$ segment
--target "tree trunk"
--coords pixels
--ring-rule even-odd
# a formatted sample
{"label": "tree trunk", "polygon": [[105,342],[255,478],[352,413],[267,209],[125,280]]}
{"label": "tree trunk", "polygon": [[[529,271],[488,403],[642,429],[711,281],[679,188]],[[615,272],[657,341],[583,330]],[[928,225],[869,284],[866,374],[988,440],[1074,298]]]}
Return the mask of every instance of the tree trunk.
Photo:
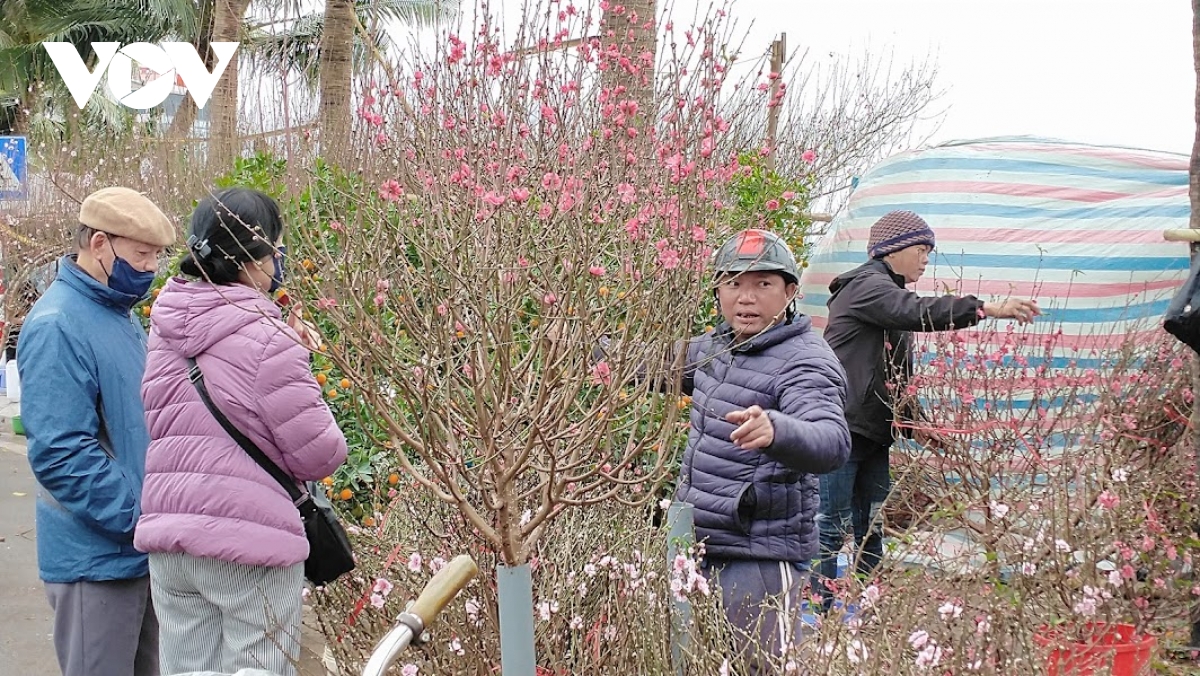
{"label": "tree trunk", "polygon": [[351,141],[352,99],[352,57],[356,18],[354,0],[325,0],[324,21],[319,56],[320,92],[319,125],[321,154],[332,164],[343,164],[348,161]]}
{"label": "tree trunk", "polygon": [[[240,142],[237,129],[239,80],[238,73],[238,56],[235,51],[222,77],[217,82],[210,102],[209,153],[209,166],[219,174],[230,170],[233,159],[240,154]],[[251,0],[214,0],[212,42],[239,42],[243,18]]]}
{"label": "tree trunk", "polygon": [[32,119],[35,114],[35,105],[39,104],[41,85],[37,80],[31,80],[29,84],[19,95],[19,102],[12,116],[12,134],[17,135],[28,135],[32,126]]}
{"label": "tree trunk", "polygon": [[[1194,114],[1196,129],[1189,167],[1190,228],[1200,228],[1200,0],[1192,0],[1193,22],[1193,63],[1196,79]],[[1193,405],[1192,420],[1193,436],[1193,451],[1195,456],[1197,477],[1200,478],[1200,400]],[[1193,650],[1200,646],[1200,600],[1193,600],[1191,611],[1191,635],[1190,646]],[[1193,392],[1200,393],[1200,369],[1196,369],[1193,384]],[[1200,254],[1200,247],[1192,243],[1191,252],[1193,259]]]}
{"label": "tree trunk", "polygon": [[[197,53],[204,59],[205,66],[211,71],[216,61],[215,55],[210,52],[210,44],[213,40],[214,22],[214,0],[200,0],[199,5],[197,28],[198,32],[192,39],[192,43],[196,48]],[[189,137],[199,113],[199,110],[190,96],[185,96],[168,129],[168,135],[174,137]]]}
{"label": "tree trunk", "polygon": [[618,45],[623,61],[607,60],[607,67],[603,83],[605,88],[624,87],[626,91],[621,100],[632,99],[638,103],[644,119],[652,121],[657,118],[654,93],[656,57],[657,53],[657,0],[626,0],[622,3],[612,3],[601,18],[600,37],[603,46]]}

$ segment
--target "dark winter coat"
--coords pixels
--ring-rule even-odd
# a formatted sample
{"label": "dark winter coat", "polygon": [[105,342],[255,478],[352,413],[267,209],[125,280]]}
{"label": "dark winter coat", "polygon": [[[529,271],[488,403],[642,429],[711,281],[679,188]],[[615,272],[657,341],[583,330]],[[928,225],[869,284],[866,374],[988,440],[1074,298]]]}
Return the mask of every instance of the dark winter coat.
{"label": "dark winter coat", "polygon": [[884,260],[873,260],[836,278],[830,285],[829,318],[824,337],[838,357],[846,372],[848,387],[846,418],[851,431],[888,447],[894,438],[893,392],[904,388],[912,374],[912,332],[929,332],[965,328],[978,323],[982,317],[983,302],[972,296],[922,297],[906,288],[904,278],[894,272]]}
{"label": "dark winter coat", "polygon": [[[683,390],[693,396],[688,443],[684,455],[677,498],[693,505],[697,541],[704,541],[707,555],[718,558],[775,560],[796,562],[809,561],[817,555],[818,543],[814,520],[819,504],[817,473],[829,472],[841,466],[849,456],[850,439],[844,415],[845,375],[834,353],[812,329],[809,317],[797,316],[791,323],[778,325],[739,345],[731,345],[731,332],[726,324],[690,342]],[[732,443],[729,436],[738,426],[725,420],[727,413],[757,405],[766,410],[774,428],[774,442],[766,449],[742,450]]]}

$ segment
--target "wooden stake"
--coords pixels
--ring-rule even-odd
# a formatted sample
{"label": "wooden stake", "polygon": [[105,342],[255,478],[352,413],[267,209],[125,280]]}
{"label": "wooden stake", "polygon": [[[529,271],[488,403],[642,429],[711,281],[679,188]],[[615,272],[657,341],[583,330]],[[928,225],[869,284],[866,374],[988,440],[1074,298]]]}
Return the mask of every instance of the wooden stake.
{"label": "wooden stake", "polygon": [[770,85],[770,95],[768,103],[768,116],[766,146],[769,151],[766,162],[766,166],[769,171],[774,171],[776,164],[775,156],[779,114],[782,104],[776,101],[782,82],[782,70],[786,54],[786,33],[781,33],[779,38],[774,41],[772,45],[770,71],[772,78]]}

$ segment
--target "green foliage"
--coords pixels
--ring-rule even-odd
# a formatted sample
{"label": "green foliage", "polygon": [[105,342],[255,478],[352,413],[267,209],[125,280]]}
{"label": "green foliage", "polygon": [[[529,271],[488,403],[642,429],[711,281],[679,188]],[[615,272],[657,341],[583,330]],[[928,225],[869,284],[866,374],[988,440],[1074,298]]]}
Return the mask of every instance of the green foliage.
{"label": "green foliage", "polygon": [[782,176],[766,166],[765,159],[759,153],[744,153],[738,157],[741,169],[728,185],[731,195],[731,211],[728,222],[734,232],[748,228],[759,228],[772,231],[784,238],[802,265],[806,263],[808,256],[808,236],[813,222],[807,215],[812,176],[794,177]]}
{"label": "green foliage", "polygon": [[[807,266],[810,232],[813,220],[808,216],[810,191],[813,177],[809,175],[798,177],[783,176],[767,167],[762,155],[756,152],[749,152],[739,155],[740,170],[728,184],[729,196],[726,215],[719,231],[720,239],[711,243],[715,249],[725,238],[743,229],[754,228],[769,230],[783,237],[791,249],[802,269]],[[701,299],[694,326],[696,334],[706,332],[721,321],[713,293]]]}
{"label": "green foliage", "polygon": [[142,302],[134,306],[133,311],[145,330],[149,331],[150,325],[150,316],[152,312],[154,303],[167,281],[180,273],[180,266],[183,255],[182,253],[169,259],[165,267],[160,266],[159,272],[151,288],[150,295]]}
{"label": "green foliage", "polygon": [[278,199],[282,199],[285,194],[285,180],[287,165],[286,160],[261,152],[249,157],[240,157],[235,160],[234,168],[231,173],[218,178],[214,183],[218,188],[243,187],[261,191]]}

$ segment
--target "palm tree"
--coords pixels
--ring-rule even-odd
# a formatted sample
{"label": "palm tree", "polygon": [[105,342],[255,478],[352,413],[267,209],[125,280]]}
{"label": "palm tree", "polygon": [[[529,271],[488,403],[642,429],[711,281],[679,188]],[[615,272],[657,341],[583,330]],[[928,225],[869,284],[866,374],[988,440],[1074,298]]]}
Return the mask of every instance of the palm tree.
{"label": "palm tree", "polygon": [[324,46],[319,51],[320,79],[321,89],[318,121],[322,152],[328,160],[340,164],[345,160],[350,146],[352,77],[353,73],[352,55],[356,18],[354,0],[326,0],[322,41]]}
{"label": "palm tree", "polygon": [[[340,41],[351,49],[351,68],[363,72],[370,63],[370,45],[383,49],[392,46],[383,26],[393,21],[412,26],[427,26],[456,14],[460,0],[340,0],[326,3],[322,10],[305,14],[289,22],[287,30],[267,31],[268,26],[278,22],[249,26],[243,52],[259,66],[270,67],[274,73],[281,67],[292,74],[299,75],[315,94],[319,90],[321,66],[320,61],[321,47],[326,41],[328,16],[332,13],[333,21],[350,22],[350,32],[346,33],[344,27],[333,27],[335,35],[351,36],[352,42]],[[352,13],[347,13],[347,7],[353,7]]]}
{"label": "palm tree", "polygon": [[[239,84],[238,77],[239,53],[235,53],[230,59],[225,71],[215,87],[209,105],[211,106],[208,148],[210,166],[226,169],[241,148],[237,129],[238,99]],[[212,0],[212,27],[211,38],[206,42],[240,42],[243,34],[244,18],[250,5],[250,0]],[[199,44],[205,36],[197,35],[195,43]],[[211,53],[205,60],[212,59]]]}
{"label": "palm tree", "polygon": [[[196,11],[194,0],[0,0],[0,104],[9,109],[12,131],[27,133],[36,120],[70,127],[74,118],[70,96],[41,43],[50,41],[71,43],[89,61],[94,60],[89,43],[107,41],[126,43],[143,41],[154,42],[195,32]],[[128,112],[102,97],[94,97],[84,112],[86,118],[110,124],[119,124],[132,118]]]}
{"label": "palm tree", "polygon": [[272,64],[301,77],[313,91],[320,94],[319,123],[323,155],[332,160],[342,160],[349,146],[352,112],[352,84],[354,73],[365,71],[371,62],[370,50],[386,48],[390,43],[382,27],[392,21],[414,26],[428,25],[456,14],[458,0],[327,0],[322,12],[314,12],[296,19],[285,32],[269,33],[260,30],[252,33],[246,51],[261,65]]}
{"label": "palm tree", "polygon": [[600,37],[602,43],[619,45],[622,53],[635,63],[640,62],[642,54],[649,53],[651,57],[649,63],[636,72],[631,73],[621,68],[611,67],[606,71],[608,81],[604,82],[605,88],[625,87],[628,98],[636,101],[649,119],[654,119],[655,62],[657,54],[657,0],[625,0],[619,3],[611,3],[601,16]]}
{"label": "palm tree", "polygon": [[[215,61],[215,56],[210,50],[210,44],[213,39],[215,0],[197,0],[196,11],[195,31],[193,35],[188,36],[197,52],[204,61],[206,67],[211,71]],[[188,134],[192,129],[199,114],[199,110],[189,96],[182,101],[172,120],[167,134],[173,136],[183,136]]]}

